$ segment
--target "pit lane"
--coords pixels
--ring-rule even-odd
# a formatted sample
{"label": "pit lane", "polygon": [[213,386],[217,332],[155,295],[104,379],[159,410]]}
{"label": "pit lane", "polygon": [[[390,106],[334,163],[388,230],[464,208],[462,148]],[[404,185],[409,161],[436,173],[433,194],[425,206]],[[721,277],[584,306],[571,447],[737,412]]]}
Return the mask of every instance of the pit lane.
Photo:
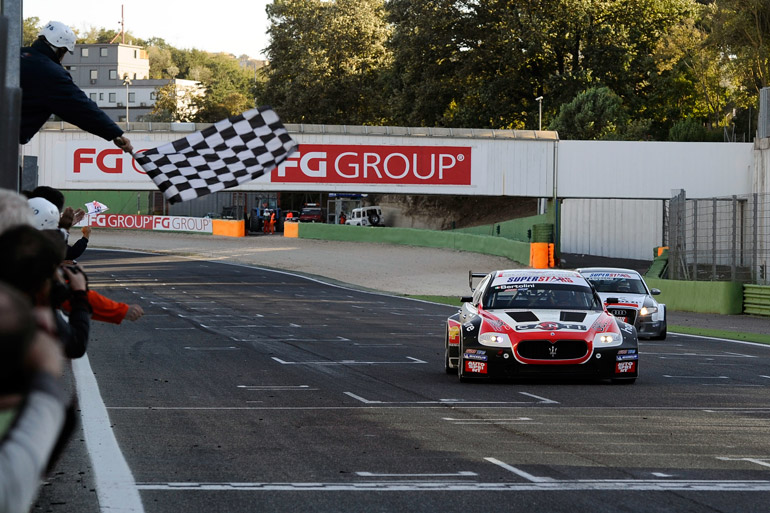
{"label": "pit lane", "polygon": [[[421,511],[482,509],[507,512],[524,506],[537,511],[615,511],[621,504],[626,511],[759,511],[770,496],[770,448],[766,436],[770,412],[766,403],[769,347],[674,335],[664,342],[641,342],[640,379],[632,387],[579,381],[534,381],[463,384],[443,372],[443,320],[454,308],[325,284],[287,273],[172,257],[115,252],[93,252],[87,263],[92,286],[115,299],[145,304],[146,317],[138,323],[119,327],[95,324],[88,356],[118,445],[132,476],[126,493],[138,493],[144,511],[255,511],[326,511],[399,510]],[[43,489],[42,504],[75,499],[66,477],[89,467],[85,454],[69,454],[62,476]],[[86,489],[120,481],[95,474]],[[102,503],[101,510],[119,507]],[[116,454],[101,455],[113,462]]]}

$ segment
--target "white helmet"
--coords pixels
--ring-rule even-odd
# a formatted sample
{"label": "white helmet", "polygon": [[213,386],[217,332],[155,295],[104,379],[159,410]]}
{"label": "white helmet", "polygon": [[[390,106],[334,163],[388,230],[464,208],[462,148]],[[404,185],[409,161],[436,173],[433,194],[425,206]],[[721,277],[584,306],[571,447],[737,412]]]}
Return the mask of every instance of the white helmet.
{"label": "white helmet", "polygon": [[28,202],[34,217],[33,226],[39,230],[56,229],[58,228],[60,218],[60,214],[56,206],[46,199],[40,197],[30,198]]}
{"label": "white helmet", "polygon": [[60,22],[54,21],[50,21],[40,32],[37,36],[42,36],[53,46],[57,48],[66,48],[70,53],[74,53],[74,48],[76,37],[74,33],[70,27]]}

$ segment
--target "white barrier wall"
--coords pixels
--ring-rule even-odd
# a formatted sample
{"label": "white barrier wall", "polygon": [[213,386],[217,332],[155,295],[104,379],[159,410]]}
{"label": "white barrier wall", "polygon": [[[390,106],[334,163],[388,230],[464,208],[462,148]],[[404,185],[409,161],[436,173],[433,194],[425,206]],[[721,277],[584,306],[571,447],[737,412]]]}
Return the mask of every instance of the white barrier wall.
{"label": "white barrier wall", "polygon": [[648,260],[653,259],[653,248],[662,244],[663,236],[663,200],[578,199],[566,199],[562,202],[561,219],[561,252],[596,255],[608,257]]}
{"label": "white barrier wall", "polygon": [[[459,137],[323,134],[298,132],[290,135],[301,144],[297,152],[276,170],[247,184],[237,187],[232,191],[305,191],[414,194],[453,194],[470,195],[548,197],[553,196],[555,133],[551,140],[525,139],[487,139],[479,137]],[[57,130],[47,129],[40,132],[24,150],[25,155],[38,155],[39,183],[62,189],[155,190],[155,186],[130,156],[122,153],[111,143],[78,130]],[[187,135],[179,132],[136,132],[128,134],[136,151],[151,148]]]}
{"label": "white barrier wall", "polygon": [[688,197],[695,198],[748,194],[752,191],[753,143],[685,143],[663,142],[587,141],[559,141],[558,146],[558,196],[562,198],[592,198],[669,199],[672,195],[672,190],[685,189]]}

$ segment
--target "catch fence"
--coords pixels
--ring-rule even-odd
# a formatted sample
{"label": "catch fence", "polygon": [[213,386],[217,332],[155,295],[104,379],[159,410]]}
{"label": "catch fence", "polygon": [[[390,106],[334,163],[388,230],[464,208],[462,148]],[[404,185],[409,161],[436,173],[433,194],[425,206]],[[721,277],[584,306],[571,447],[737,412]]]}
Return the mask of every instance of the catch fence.
{"label": "catch fence", "polygon": [[692,199],[687,198],[685,190],[680,190],[668,203],[665,231],[669,248],[668,277],[672,279],[699,281],[734,281],[752,284],[766,285],[770,283],[767,266],[770,256],[770,195],[753,193],[747,195]]}

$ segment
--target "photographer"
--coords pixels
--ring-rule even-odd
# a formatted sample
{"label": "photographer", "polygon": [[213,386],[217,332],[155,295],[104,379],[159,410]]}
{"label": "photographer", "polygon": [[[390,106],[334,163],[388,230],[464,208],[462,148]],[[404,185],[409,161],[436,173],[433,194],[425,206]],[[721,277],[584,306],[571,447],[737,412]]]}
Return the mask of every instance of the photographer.
{"label": "photographer", "polygon": [[0,513],[22,512],[30,509],[36,497],[42,476],[60,439],[65,422],[68,399],[60,380],[62,373],[62,352],[56,341],[36,328],[36,323],[30,303],[23,295],[7,286],[0,284],[0,426],[0,476]]}
{"label": "photographer", "polygon": [[[43,327],[56,333],[63,344],[65,355],[70,358],[77,358],[85,355],[90,327],[91,308],[88,301],[86,277],[80,269],[75,266],[69,267],[59,267],[64,255],[65,247],[64,241],[58,231],[46,232],[37,230],[30,226],[18,226],[8,230],[0,236],[0,247],[5,248],[0,254],[0,280],[14,287],[26,295],[35,306],[46,307],[45,311],[51,315]],[[59,305],[69,299],[70,311],[68,320],[58,311]]]}

